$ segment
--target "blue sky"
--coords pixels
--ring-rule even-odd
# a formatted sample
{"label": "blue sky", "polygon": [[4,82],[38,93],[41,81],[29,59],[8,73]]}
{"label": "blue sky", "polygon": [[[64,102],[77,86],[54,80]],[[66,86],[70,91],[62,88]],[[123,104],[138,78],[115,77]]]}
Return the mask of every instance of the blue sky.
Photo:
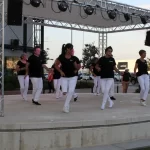
{"label": "blue sky", "polygon": [[[125,59],[136,59],[139,57],[137,52],[141,49],[143,49],[147,50],[147,56],[150,57],[150,47],[148,47],[144,46],[144,42],[146,33],[146,29],[141,31],[137,31],[118,33],[112,33],[108,35],[108,46],[110,45],[112,46],[114,50],[114,54],[113,54],[116,60]],[[60,53],[62,44],[66,43],[71,42],[71,32],[70,30],[55,28],[50,27],[46,27],[45,30],[45,49],[49,47],[49,54],[50,58],[55,59]],[[81,60],[82,56],[82,53],[83,43],[91,43],[95,42],[95,46],[98,46],[98,34],[94,33],[92,33],[84,32],[84,42],[83,41],[83,32],[81,31],[73,31],[73,44],[75,48],[75,55],[79,57]],[[116,0],[116,1],[127,4],[145,8],[150,8],[150,0]],[[50,60],[49,65],[50,65],[54,62]]]}

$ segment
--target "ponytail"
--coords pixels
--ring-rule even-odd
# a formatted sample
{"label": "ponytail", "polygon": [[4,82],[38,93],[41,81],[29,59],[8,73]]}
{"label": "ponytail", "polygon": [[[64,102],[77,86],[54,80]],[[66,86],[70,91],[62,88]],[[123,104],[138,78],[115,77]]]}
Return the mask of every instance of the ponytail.
{"label": "ponytail", "polygon": [[65,55],[66,51],[65,44],[62,45],[62,50],[61,55]]}

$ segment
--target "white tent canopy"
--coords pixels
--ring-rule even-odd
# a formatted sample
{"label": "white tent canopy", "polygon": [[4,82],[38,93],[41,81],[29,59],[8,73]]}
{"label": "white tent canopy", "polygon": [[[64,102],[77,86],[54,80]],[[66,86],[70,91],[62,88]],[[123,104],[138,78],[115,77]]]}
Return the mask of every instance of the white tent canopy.
{"label": "white tent canopy", "polygon": [[[75,30],[79,30],[99,33],[100,32],[108,32],[106,33],[114,32],[118,32],[122,31],[143,29],[143,28],[147,29],[150,27],[150,23],[143,25],[141,22],[140,16],[147,15],[145,16],[150,16],[150,10],[145,9],[129,5],[116,2],[107,0],[76,0],[79,2],[77,3],[73,3],[73,0],[65,0],[67,1],[69,5],[70,11],[68,10],[65,12],[56,13],[53,11],[59,11],[57,3],[59,1],[55,0],[43,0],[43,6],[41,3],[40,7],[36,8],[31,5],[28,4],[30,4],[30,0],[24,0],[23,9],[23,15],[27,17],[26,23],[34,23],[35,25],[35,22],[33,22],[33,18],[43,19],[45,20],[43,24],[46,26],[50,26],[62,28],[71,28]],[[95,12],[97,12],[92,15],[84,19],[80,16],[87,16],[84,12],[83,7],[87,5],[90,5],[95,8]],[[109,19],[107,12],[107,10],[114,10],[115,8],[118,12],[117,18],[114,20]],[[126,22],[123,13],[128,13],[132,15],[132,19]],[[36,24],[42,24],[41,23],[41,22],[36,22]],[[99,7],[98,9],[96,6],[97,4]],[[82,10],[80,15],[80,9]]]}

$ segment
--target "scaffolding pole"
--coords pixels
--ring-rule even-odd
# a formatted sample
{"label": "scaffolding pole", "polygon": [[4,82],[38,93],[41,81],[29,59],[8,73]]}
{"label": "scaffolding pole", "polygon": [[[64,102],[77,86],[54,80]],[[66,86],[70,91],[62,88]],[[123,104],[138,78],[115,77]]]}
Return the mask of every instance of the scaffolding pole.
{"label": "scaffolding pole", "polygon": [[1,39],[0,47],[0,63],[1,61],[0,66],[1,64],[0,69],[0,95],[1,93],[0,98],[0,117],[4,117],[4,29],[5,23],[4,25],[5,21],[4,6],[4,0],[2,0],[0,6],[1,7],[0,10],[1,12],[0,13],[1,17],[0,18],[1,18],[0,23],[1,28],[0,31],[0,41]]}
{"label": "scaffolding pole", "polygon": [[99,53],[100,56],[104,56],[105,52],[105,48],[107,47],[107,33],[103,32],[105,33],[99,33],[98,36],[98,41],[99,39],[98,43]]}

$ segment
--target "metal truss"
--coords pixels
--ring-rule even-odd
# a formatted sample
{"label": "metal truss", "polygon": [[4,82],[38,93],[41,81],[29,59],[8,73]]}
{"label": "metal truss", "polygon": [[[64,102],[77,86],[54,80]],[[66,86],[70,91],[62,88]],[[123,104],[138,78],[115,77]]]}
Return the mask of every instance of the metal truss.
{"label": "metal truss", "polygon": [[36,24],[34,24],[33,30],[34,30],[33,34],[34,32],[34,40],[33,38],[34,42],[34,46],[42,44],[41,43],[41,26]]}
{"label": "metal truss", "polygon": [[2,0],[0,3],[0,12],[1,10],[0,17],[0,117],[3,117],[4,115],[4,25],[5,21],[4,18],[5,20],[4,7],[4,0]]}
{"label": "metal truss", "polygon": [[100,56],[104,56],[105,52],[104,54],[104,51],[107,46],[107,33],[99,33],[98,37],[99,41],[98,42],[99,52]]}
{"label": "metal truss", "polygon": [[45,19],[43,18],[38,18],[30,16],[26,16],[27,18],[28,19],[24,20],[24,23],[31,24],[41,25],[45,26],[61,28],[74,30],[90,32],[95,33],[108,33],[123,32],[137,30],[150,29],[150,23],[148,23],[145,25],[141,24],[133,25],[122,26],[106,28],[95,27],[87,25],[77,24],[75,24],[59,21],[52,20],[48,19],[50,20],[46,20],[43,22],[39,21]]}

